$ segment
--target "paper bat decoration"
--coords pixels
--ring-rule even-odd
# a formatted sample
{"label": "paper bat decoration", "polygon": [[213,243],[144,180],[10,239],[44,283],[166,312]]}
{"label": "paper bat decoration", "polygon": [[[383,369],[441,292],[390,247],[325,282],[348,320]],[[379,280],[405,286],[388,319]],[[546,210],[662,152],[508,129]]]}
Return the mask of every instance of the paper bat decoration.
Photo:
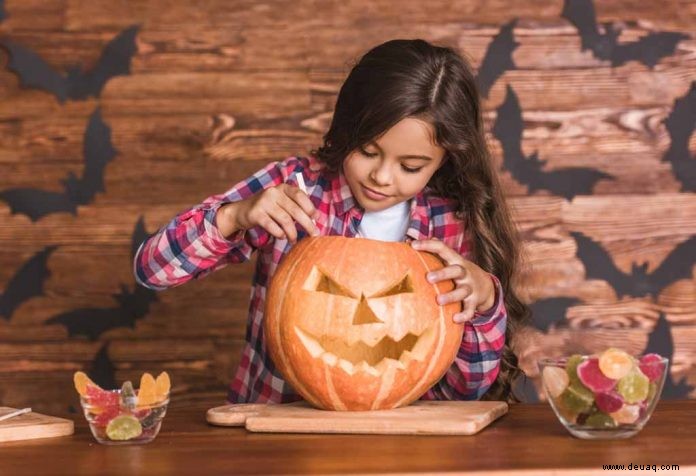
{"label": "paper bat decoration", "polygon": [[84,100],[90,97],[98,97],[107,81],[113,77],[130,74],[130,61],[136,50],[135,37],[139,27],[131,26],[120,33],[107,44],[93,69],[89,71],[82,71],[81,66],[75,66],[68,69],[67,74],[55,70],[33,51],[8,39],[0,40],[0,45],[4,46],[8,51],[10,59],[7,67],[18,75],[21,86],[40,89],[54,94],[59,102],[63,103],[66,99],[75,100]]}
{"label": "paper bat decoration", "polygon": [[[671,326],[662,312],[653,330],[650,334],[643,353],[656,353],[669,359],[670,367],[673,363],[674,347]],[[668,371],[663,389],[663,398],[674,399],[689,398],[689,393],[694,390],[693,386],[689,385],[684,377],[676,384],[671,375],[671,371]]]}
{"label": "paper bat decoration", "polygon": [[[118,305],[108,308],[85,308],[68,311],[55,316],[47,320],[45,324],[61,324],[67,328],[69,336],[83,335],[92,340],[97,340],[101,334],[113,328],[128,327],[134,328],[136,321],[146,316],[152,303],[158,301],[155,291],[141,286],[136,283],[132,291],[125,285],[121,284],[121,292],[113,296]],[[136,225],[132,238],[132,249],[138,245],[147,238],[142,216]]]}
{"label": "paper bat decoration", "polygon": [[504,166],[518,182],[528,187],[530,194],[536,190],[546,190],[570,200],[577,195],[591,194],[594,185],[601,179],[611,179],[613,176],[591,168],[571,167],[547,172],[542,169],[547,161],[539,159],[536,152],[526,158],[522,150],[523,119],[518,97],[508,84],[505,100],[497,109],[497,114],[492,131],[493,135],[500,141],[503,151],[503,162]]}
{"label": "paper bat decoration", "polygon": [[585,266],[587,278],[605,280],[613,287],[619,297],[626,295],[637,297],[648,295],[656,296],[668,285],[680,279],[690,279],[692,275],[692,268],[696,260],[696,235],[678,245],[674,249],[653,272],[647,274],[648,262],[639,266],[633,263],[631,272],[627,274],[617,268],[614,264],[610,255],[596,242],[579,232],[570,232],[577,244],[577,256]]}
{"label": "paper bat decoration", "polygon": [[690,153],[689,146],[690,138],[696,128],[696,81],[693,81],[687,95],[676,100],[672,111],[664,121],[671,140],[670,146],[663,157],[663,161],[670,162],[675,176],[682,184],[681,191],[686,192],[696,192],[696,158]]}
{"label": "paper bat decoration", "polygon": [[44,285],[47,279],[51,276],[51,272],[47,267],[47,261],[50,256],[58,246],[48,246],[41,251],[35,254],[23,264],[6,285],[4,290],[0,296],[0,314],[5,320],[9,320],[16,309],[22,304],[33,297],[44,295]]}
{"label": "paper bat decoration", "polygon": [[516,69],[512,55],[514,51],[520,44],[515,41],[513,30],[517,21],[518,20],[514,19],[501,27],[500,31],[493,38],[487,49],[481,64],[479,68],[476,80],[478,85],[481,96],[488,98],[489,93],[492,86],[506,71]]}
{"label": "paper bat decoration", "polygon": [[533,302],[530,306],[532,313],[532,321],[535,327],[543,332],[547,332],[552,326],[557,327],[566,327],[567,323],[566,318],[567,309],[572,306],[583,302],[574,298],[560,297],[553,297],[555,298],[543,299]]}
{"label": "paper bat decoration", "polygon": [[64,191],[60,192],[47,191],[29,188],[17,188],[0,191],[0,199],[8,203],[12,214],[25,214],[34,222],[51,213],[67,212],[77,215],[77,206],[90,204],[98,192],[104,192],[104,173],[105,167],[115,156],[117,152],[112,145],[110,128],[102,120],[98,107],[90,117],[83,139],[83,152],[84,168],[82,177],[78,178],[71,172],[66,179],[62,180]]}
{"label": "paper bat decoration", "polygon": [[675,32],[651,32],[635,41],[619,44],[618,39],[622,30],[616,29],[612,23],[603,23],[605,33],[600,33],[592,0],[565,0],[561,16],[573,24],[576,28],[581,38],[582,51],[590,49],[594,57],[600,60],[610,60],[613,67],[622,65],[630,60],[639,61],[651,69],[663,58],[674,54],[677,45],[680,41],[690,38],[686,34]]}

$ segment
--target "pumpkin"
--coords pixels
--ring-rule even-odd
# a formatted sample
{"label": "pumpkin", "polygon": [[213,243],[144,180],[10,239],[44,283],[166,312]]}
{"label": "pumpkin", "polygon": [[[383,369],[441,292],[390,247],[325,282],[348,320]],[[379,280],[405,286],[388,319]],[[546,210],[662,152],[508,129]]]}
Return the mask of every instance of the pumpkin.
{"label": "pumpkin", "polygon": [[285,379],[304,399],[317,408],[340,411],[389,409],[407,405],[417,399],[442,377],[454,360],[462,339],[463,325],[454,323],[453,315],[461,310],[461,303],[437,304],[436,297],[453,289],[454,281],[427,282],[426,272],[444,267],[442,261],[433,254],[413,249],[409,244],[336,236],[306,237],[299,241],[281,261],[269,285],[265,310],[264,331],[266,346],[275,365]]}

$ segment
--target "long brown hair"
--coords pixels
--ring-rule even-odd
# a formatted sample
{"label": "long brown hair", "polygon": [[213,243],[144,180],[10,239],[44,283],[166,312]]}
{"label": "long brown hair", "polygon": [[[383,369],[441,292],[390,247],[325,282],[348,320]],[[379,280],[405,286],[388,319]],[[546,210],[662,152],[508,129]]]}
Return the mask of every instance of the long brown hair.
{"label": "long brown hair", "polygon": [[392,40],[377,46],[364,55],[350,72],[339,93],[330,127],[324,138],[324,145],[310,152],[331,171],[339,170],[344,159],[356,148],[379,136],[405,117],[415,117],[428,121],[434,128],[436,141],[446,151],[444,163],[427,184],[434,193],[456,201],[456,215],[466,223],[472,248],[469,258],[483,269],[499,278],[503,287],[505,304],[508,314],[505,343],[498,377],[483,398],[519,402],[512,389],[512,382],[523,373],[511,348],[514,332],[529,319],[529,308],[515,295],[514,282],[519,262],[519,239],[490,157],[484,131],[480,100],[472,66],[452,48],[434,46],[423,40],[411,40]]}

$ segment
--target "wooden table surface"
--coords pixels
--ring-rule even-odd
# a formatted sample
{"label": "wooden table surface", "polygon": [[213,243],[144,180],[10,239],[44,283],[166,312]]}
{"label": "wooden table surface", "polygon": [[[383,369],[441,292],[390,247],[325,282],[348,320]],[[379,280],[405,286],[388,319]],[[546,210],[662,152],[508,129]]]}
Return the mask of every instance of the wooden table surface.
{"label": "wooden table surface", "polygon": [[[298,473],[444,473],[451,472],[496,474],[555,475],[621,474],[601,469],[603,464],[655,464],[659,475],[661,465],[679,465],[679,471],[671,470],[672,474],[696,474],[696,401],[661,401],[647,426],[636,436],[628,440],[592,441],[573,438],[558,422],[547,404],[528,404],[512,406],[507,414],[475,436],[391,436],[251,433],[241,428],[212,427],[205,422],[205,410],[221,404],[220,400],[178,404],[174,398],[157,439],[150,444],[139,446],[104,446],[95,442],[82,416],[77,416],[75,434],[67,437],[0,444],[0,475],[65,475],[110,474],[125,476],[142,474],[191,475],[247,473],[257,474]],[[628,474],[643,474],[632,470]]]}

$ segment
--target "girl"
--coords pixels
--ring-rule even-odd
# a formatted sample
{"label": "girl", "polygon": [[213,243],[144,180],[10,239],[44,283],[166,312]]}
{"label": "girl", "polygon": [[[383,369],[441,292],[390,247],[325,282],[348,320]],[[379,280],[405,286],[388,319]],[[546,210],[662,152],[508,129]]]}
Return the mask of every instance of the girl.
{"label": "girl", "polygon": [[[354,66],[339,93],[330,129],[324,137],[324,144],[306,157],[292,157],[270,164],[247,179],[179,215],[140,246],[134,261],[137,281],[148,288],[162,290],[208,274],[228,264],[247,261],[255,250],[259,252],[253,284],[245,345],[239,368],[229,388],[228,400],[233,403],[260,402],[288,402],[301,399],[276,370],[267,353],[261,331],[266,289],[280,261],[297,241],[307,235],[335,235],[410,242],[414,248],[438,254],[447,265],[428,276],[429,281],[454,280],[456,288],[438,299],[440,304],[461,300],[463,310],[453,318],[464,325],[462,345],[448,373],[421,398],[435,399],[491,399],[517,401],[510,384],[521,372],[510,346],[512,334],[528,315],[528,308],[515,296],[512,281],[518,258],[516,233],[486,146],[480,103],[471,66],[451,48],[437,47],[422,40],[392,40],[373,48]],[[306,186],[307,194],[297,186],[300,179]]]}

